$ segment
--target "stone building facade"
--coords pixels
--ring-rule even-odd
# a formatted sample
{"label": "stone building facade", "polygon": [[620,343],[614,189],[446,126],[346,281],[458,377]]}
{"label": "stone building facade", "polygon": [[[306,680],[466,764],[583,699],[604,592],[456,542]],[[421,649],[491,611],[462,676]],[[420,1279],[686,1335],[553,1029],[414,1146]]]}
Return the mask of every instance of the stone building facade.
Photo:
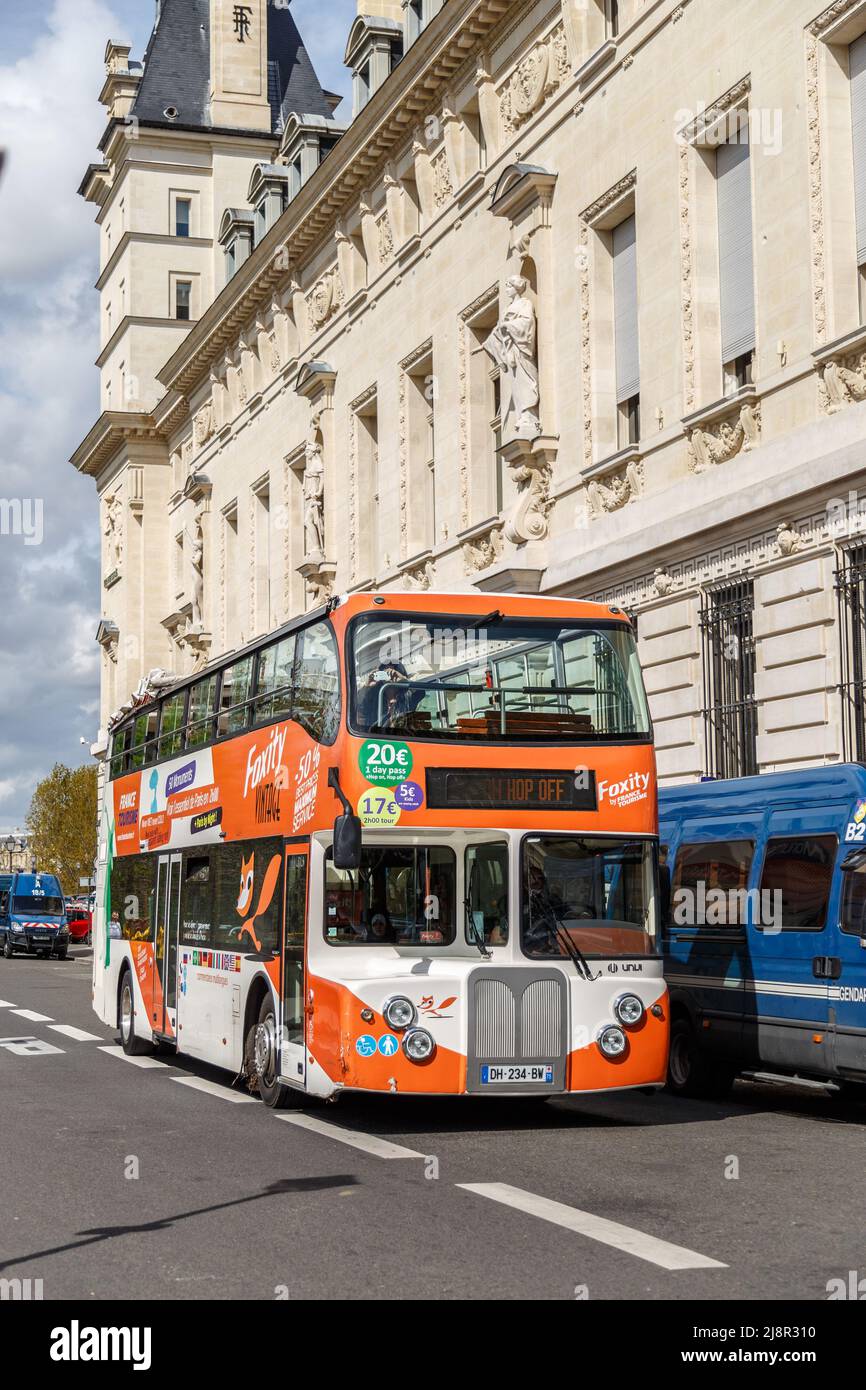
{"label": "stone building facade", "polygon": [[353,74],[353,111],[343,117],[315,77],[286,6],[165,0],[142,68],[119,43],[107,47],[105,156],[81,185],[101,225],[102,413],[72,461],[97,482],[103,525],[103,724],[151,667],[184,674],[335,594],[355,589],[528,590],[616,603],[634,615],[652,705],[662,781],[800,766],[866,754],[863,689],[866,635],[866,38],[865,0],[575,0],[359,0],[345,55]]}

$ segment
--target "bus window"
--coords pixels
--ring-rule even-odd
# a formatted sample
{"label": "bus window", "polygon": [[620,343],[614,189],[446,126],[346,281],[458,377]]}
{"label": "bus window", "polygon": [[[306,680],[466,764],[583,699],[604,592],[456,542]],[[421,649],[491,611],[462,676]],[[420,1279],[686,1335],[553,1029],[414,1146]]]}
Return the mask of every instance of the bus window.
{"label": "bus window", "polygon": [[508,845],[502,841],[468,846],[465,859],[465,877],[468,918],[465,924],[466,940],[476,942],[481,940],[490,945],[505,945],[508,940]]}
{"label": "bus window", "polygon": [[336,644],[332,630],[327,623],[319,623],[298,635],[294,675],[293,717],[320,743],[333,743],[338,730],[340,713],[339,692],[339,671]]}
{"label": "bus window", "polygon": [[292,681],[296,642],[293,634],[259,653],[254,720],[260,722],[275,718],[290,718],[292,711]]}
{"label": "bus window", "polygon": [[155,882],[155,860],[146,856],[125,856],[116,859],[112,865],[110,887],[110,912],[109,935],[134,942],[153,941]]}
{"label": "bus window", "polygon": [[180,940],[182,945],[197,946],[210,944],[211,936],[212,902],[210,867],[210,855],[189,855],[185,860],[181,901]]}
{"label": "bus window", "polygon": [[210,742],[214,734],[214,717],[216,713],[217,675],[214,674],[195,683],[191,688],[189,698],[189,721],[187,733],[187,748],[200,747]]}
{"label": "bus window", "polygon": [[112,740],[111,771],[112,780],[123,775],[127,768],[127,757],[132,738],[133,725],[127,724],[114,732]]}
{"label": "bus window", "polygon": [[156,759],[156,739],[158,720],[158,707],[138,714],[134,723],[131,744],[130,769],[140,769]]}
{"label": "bus window", "polygon": [[455,940],[456,902],[456,857],[450,848],[435,846],[424,848],[390,846],[364,848],[358,875],[334,868],[331,849],[326,864],[324,936],[330,945],[447,945]]}
{"label": "bus window", "polygon": [[223,845],[211,857],[211,873],[214,877],[213,894],[213,946],[221,950],[269,954],[277,951],[279,939],[279,912],[282,899],[281,875],[282,861],[282,841],[270,838],[251,842]]}
{"label": "bus window", "polygon": [[186,707],[186,692],[184,691],[167,698],[162,704],[160,716],[160,731],[158,749],[159,758],[174,756],[183,751],[183,731]]}
{"label": "bus window", "polygon": [[[772,839],[768,842],[760,886],[762,897],[764,892],[781,893],[781,931],[821,932],[825,927],[829,895],[838,843],[835,835]],[[774,909],[775,930],[779,931],[778,916]]]}
{"label": "bus window", "polygon": [[254,659],[252,655],[237,662],[222,673],[222,692],[219,718],[218,735],[236,734],[245,730],[249,722],[249,701],[251,697]]}
{"label": "bus window", "polygon": [[656,853],[650,841],[558,836],[529,836],[524,841],[522,863],[522,942],[524,953],[533,958],[568,955],[566,936],[585,956],[651,956],[656,954],[655,882]]}
{"label": "bus window", "polygon": [[489,740],[650,739],[650,723],[632,628],[624,623],[564,627],[555,622],[507,618],[494,610],[486,627],[476,621],[463,629],[450,623],[373,616],[360,619],[352,627],[350,663],[353,674],[352,726],[360,732],[401,731],[417,737],[466,737]]}
{"label": "bus window", "polygon": [[672,927],[741,927],[747,925],[747,887],[754,851],[754,843],[749,841],[722,841],[681,845],[676,859],[670,917]]}
{"label": "bus window", "polygon": [[860,850],[843,863],[842,884],[841,929],[845,933],[858,936],[862,939],[866,939],[866,856]]}

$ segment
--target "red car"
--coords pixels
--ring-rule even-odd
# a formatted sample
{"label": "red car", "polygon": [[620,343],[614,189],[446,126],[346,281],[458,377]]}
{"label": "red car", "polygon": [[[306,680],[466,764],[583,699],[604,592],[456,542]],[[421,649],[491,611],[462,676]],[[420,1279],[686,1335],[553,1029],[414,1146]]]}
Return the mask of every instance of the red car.
{"label": "red car", "polygon": [[69,931],[70,943],[89,944],[91,936],[92,920],[91,914],[88,908],[76,904],[68,903],[66,910]]}

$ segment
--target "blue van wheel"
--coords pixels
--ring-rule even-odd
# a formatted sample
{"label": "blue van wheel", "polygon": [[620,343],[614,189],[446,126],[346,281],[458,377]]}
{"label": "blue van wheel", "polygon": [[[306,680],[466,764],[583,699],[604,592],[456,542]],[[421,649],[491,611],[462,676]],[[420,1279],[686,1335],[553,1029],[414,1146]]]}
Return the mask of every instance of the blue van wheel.
{"label": "blue van wheel", "polygon": [[11,942],[9,933],[7,932],[4,942],[3,953],[5,959],[12,959],[14,952]]}
{"label": "blue van wheel", "polygon": [[679,1017],[674,1020],[671,1027],[670,1051],[667,1084],[668,1091],[680,1097],[722,1099],[730,1091],[735,1075],[734,1070],[718,1062],[714,1062],[699,1048],[695,1032],[687,1018]]}

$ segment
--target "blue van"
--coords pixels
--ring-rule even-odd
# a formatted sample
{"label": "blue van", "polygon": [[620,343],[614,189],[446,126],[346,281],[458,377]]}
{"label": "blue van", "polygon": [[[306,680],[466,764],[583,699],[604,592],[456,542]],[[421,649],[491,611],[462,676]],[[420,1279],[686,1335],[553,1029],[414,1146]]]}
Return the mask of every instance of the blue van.
{"label": "blue van", "polygon": [[64,899],[58,879],[52,874],[18,872],[0,877],[0,945],[4,957],[9,960],[16,952],[65,959],[68,953],[69,933]]}
{"label": "blue van", "polygon": [[866,1100],[866,766],[852,764],[665,788],[659,797],[665,972],[671,995],[670,1090],[687,1095],[722,1095],[739,1072],[759,1070],[833,1083]]}

